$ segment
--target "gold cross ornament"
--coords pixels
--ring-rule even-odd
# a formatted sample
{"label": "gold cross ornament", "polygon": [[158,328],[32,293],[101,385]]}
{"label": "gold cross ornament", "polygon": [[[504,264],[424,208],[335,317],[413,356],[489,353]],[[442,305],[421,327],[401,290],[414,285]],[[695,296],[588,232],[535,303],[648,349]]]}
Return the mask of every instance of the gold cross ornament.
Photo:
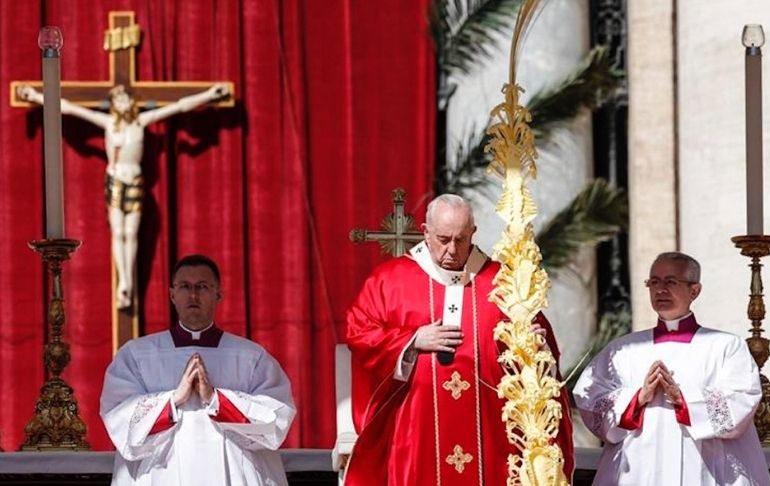
{"label": "gold cross ornament", "polygon": [[462,447],[458,445],[454,445],[453,454],[446,457],[446,462],[454,467],[458,473],[463,473],[466,464],[470,462],[473,458],[471,454],[464,453]]}
{"label": "gold cross ornament", "polygon": [[451,376],[451,380],[445,381],[442,385],[443,388],[448,391],[451,391],[452,398],[456,400],[460,398],[463,391],[469,390],[470,386],[469,382],[462,380],[458,371],[454,371]]}

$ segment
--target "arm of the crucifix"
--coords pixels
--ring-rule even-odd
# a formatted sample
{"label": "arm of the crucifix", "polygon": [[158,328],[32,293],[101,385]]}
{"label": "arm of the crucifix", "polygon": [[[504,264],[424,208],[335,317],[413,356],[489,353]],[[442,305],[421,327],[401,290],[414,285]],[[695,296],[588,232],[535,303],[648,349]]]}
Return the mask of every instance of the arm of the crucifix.
{"label": "arm of the crucifix", "polygon": [[[61,114],[76,116],[102,128],[106,128],[110,120],[110,116],[104,113],[82,107],[71,102],[65,99],[61,99]],[[20,98],[35,104],[42,105],[44,100],[43,94],[34,88],[28,85],[20,85],[17,89],[17,93]]]}
{"label": "arm of the crucifix", "polygon": [[159,108],[140,113],[138,118],[141,125],[145,126],[167,118],[179,113],[190,111],[205,104],[230,95],[229,86],[223,83],[219,83],[214,85],[210,88],[200,93],[184,97],[175,102]]}

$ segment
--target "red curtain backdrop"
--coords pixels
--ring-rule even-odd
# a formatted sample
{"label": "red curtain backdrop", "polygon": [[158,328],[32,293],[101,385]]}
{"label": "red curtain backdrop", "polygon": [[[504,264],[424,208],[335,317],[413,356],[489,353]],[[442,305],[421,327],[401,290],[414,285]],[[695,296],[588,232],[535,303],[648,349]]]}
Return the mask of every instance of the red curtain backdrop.
{"label": "red curtain backdrop", "polygon": [[[10,108],[10,81],[41,78],[37,32],[42,25],[59,25],[63,31],[62,72],[63,80],[100,80],[108,78],[108,56],[101,48],[109,11],[134,10],[144,36],[136,58],[138,80],[234,80],[237,100],[236,108],[190,112],[148,128],[143,166],[148,190],[142,219],[138,268],[144,333],[167,329],[173,318],[168,296],[170,266],[181,255],[196,252],[210,255],[222,266],[224,298],[216,319],[222,328],[261,343],[279,360],[291,378],[299,412],[286,447],[332,447],[335,438],[334,345],[344,337],[344,313],[370,269],[381,257],[377,245],[353,246],[347,239],[351,227],[376,228],[391,207],[390,190],[399,186],[408,190],[407,209],[421,221],[433,176],[434,112],[434,62],[426,21],[429,0],[227,0],[100,0],[36,1],[0,0],[0,222],[4,231],[0,243],[0,436],[0,448],[15,451],[24,440],[23,425],[30,419],[43,380],[42,345],[46,336],[45,277],[39,256],[27,248],[27,242],[44,236],[44,199],[41,109]],[[104,169],[103,134],[89,124],[66,116],[63,122],[66,236],[84,241],[82,247],[64,267],[66,310],[65,340],[71,345],[72,360],[63,376],[74,388],[93,450],[111,448],[97,411],[104,370],[111,359],[110,235],[102,193]]]}

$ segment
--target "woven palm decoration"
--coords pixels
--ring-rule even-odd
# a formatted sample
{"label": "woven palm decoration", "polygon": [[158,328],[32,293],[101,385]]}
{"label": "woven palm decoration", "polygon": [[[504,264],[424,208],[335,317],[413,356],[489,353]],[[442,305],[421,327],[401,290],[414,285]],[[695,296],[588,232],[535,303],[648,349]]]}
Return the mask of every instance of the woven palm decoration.
{"label": "woven palm decoration", "polygon": [[563,384],[554,377],[553,369],[556,363],[542,336],[532,332],[531,323],[536,314],[547,305],[547,294],[550,284],[547,273],[540,265],[541,253],[536,243],[532,223],[537,213],[537,208],[526,183],[535,178],[537,153],[530,128],[531,114],[518,102],[522,87],[516,84],[515,73],[516,52],[523,34],[539,10],[540,0],[523,0],[514,30],[510,60],[509,82],[502,88],[506,100],[494,108],[490,114],[495,121],[488,130],[491,140],[484,150],[491,152],[493,158],[488,170],[502,178],[503,193],[495,208],[504,219],[506,226],[501,239],[494,248],[494,256],[502,265],[494,280],[495,288],[489,297],[508,318],[498,323],[494,331],[494,338],[506,346],[498,359],[505,373],[497,388],[499,397],[506,399],[502,415],[509,441],[521,452],[508,458],[508,486],[558,486],[569,485],[563,471],[564,455],[555,440],[562,415],[561,405],[556,399]]}

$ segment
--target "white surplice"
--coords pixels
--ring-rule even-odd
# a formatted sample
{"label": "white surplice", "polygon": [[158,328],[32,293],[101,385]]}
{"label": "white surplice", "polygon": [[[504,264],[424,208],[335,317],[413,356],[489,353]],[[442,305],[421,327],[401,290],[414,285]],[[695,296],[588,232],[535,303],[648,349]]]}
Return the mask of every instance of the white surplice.
{"label": "white surplice", "polygon": [[[117,452],[112,485],[208,486],[213,485],[287,485],[286,479],[278,449],[285,437],[295,413],[289,380],[275,359],[259,345],[228,333],[223,334],[217,347],[193,346],[175,347],[170,332],[166,331],[132,340],[121,348],[106,372],[100,413]],[[176,421],[170,429],[150,435],[150,431],[175,390],[190,356],[196,352],[200,354],[205,364],[211,384],[222,393],[251,423],[222,423],[211,420],[218,410],[217,399],[205,408],[196,394],[174,412]]]}
{"label": "white surplice", "polygon": [[[770,486],[770,476],[752,419],[762,394],[757,367],[743,339],[726,332],[700,327],[689,342],[653,342],[653,329],[636,332],[618,338],[604,348],[583,372],[574,389],[575,400],[587,427],[605,443],[594,485],[683,486],[739,485]],[[660,393],[645,407],[641,429],[627,430],[619,426],[622,415],[641,386],[650,367],[655,360],[661,360],[672,373],[682,392],[689,413],[690,427],[677,422],[673,406]]]}

